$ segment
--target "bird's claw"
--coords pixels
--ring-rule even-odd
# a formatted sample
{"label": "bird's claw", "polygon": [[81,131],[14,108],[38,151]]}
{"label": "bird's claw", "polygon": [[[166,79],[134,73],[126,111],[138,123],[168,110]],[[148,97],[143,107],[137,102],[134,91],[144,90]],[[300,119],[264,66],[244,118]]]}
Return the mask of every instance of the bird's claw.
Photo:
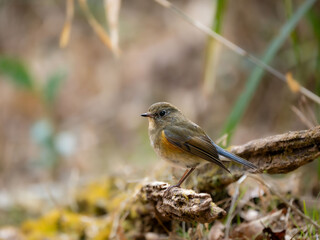
{"label": "bird's claw", "polygon": [[176,185],[169,186],[164,192],[164,197],[167,197],[171,190],[176,187],[180,188],[180,185],[176,184]]}

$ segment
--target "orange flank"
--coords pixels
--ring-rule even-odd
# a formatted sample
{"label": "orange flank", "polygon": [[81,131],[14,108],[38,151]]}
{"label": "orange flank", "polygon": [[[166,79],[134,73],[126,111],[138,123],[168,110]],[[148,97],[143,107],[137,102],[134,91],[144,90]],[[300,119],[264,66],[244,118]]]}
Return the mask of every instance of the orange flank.
{"label": "orange flank", "polygon": [[173,156],[179,154],[185,154],[186,152],[182,149],[177,146],[174,145],[168,141],[165,135],[164,130],[162,130],[161,135],[161,143],[162,147],[163,155],[169,156]]}

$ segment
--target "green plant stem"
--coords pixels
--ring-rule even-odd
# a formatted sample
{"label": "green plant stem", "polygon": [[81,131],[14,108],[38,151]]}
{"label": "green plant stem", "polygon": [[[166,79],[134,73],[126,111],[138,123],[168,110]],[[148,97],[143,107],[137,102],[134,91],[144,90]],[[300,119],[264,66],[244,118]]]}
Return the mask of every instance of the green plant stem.
{"label": "green plant stem", "polygon": [[[315,74],[316,84],[315,91],[319,96],[320,94],[320,17],[316,10],[312,9],[308,14],[308,19],[310,23],[314,33],[315,38],[317,42],[317,55],[316,59],[314,72]],[[320,107],[318,106],[316,106],[316,113],[318,122],[320,122]]]}
{"label": "green plant stem", "polygon": [[[229,143],[233,133],[236,127],[240,121],[261,80],[263,76],[265,71],[261,68],[257,66],[251,73],[248,79],[244,90],[239,97],[223,129],[223,133],[228,133],[228,137],[227,142]],[[308,0],[303,3],[287,22],[283,26],[280,30],[279,34],[273,39],[267,49],[263,55],[262,59],[262,63],[268,66],[268,65],[275,56],[278,51],[292,31],[296,26],[300,20],[311,8],[316,1],[317,0]]]}
{"label": "green plant stem", "polygon": [[[219,42],[225,46],[239,55],[246,58],[256,65],[260,67],[274,76],[278,79],[286,83],[288,82],[286,76],[277,70],[259,59],[243,49],[232,42],[228,40],[219,34],[211,30],[211,29],[200,22],[191,18],[180,9],[167,0],[153,0],[168,9],[185,21],[197,28],[204,33],[214,38]],[[320,105],[320,97],[302,86],[300,86],[299,91],[300,93],[316,103]],[[301,7],[298,11],[302,11],[304,15],[305,8],[310,9],[312,5],[317,1],[315,0],[311,1],[307,0]]]}
{"label": "green plant stem", "polygon": [[[214,73],[216,61],[217,53],[217,42],[214,38],[210,37],[208,37],[205,55],[204,74],[204,80],[203,88],[204,86],[204,91],[209,94],[213,92],[215,84],[215,80]],[[216,8],[214,16],[212,23],[211,28],[214,32],[219,33],[221,32],[222,20],[225,12],[225,8],[227,3],[227,0],[214,0],[215,3],[216,1]]]}
{"label": "green plant stem", "polygon": [[[290,37],[293,47],[294,55],[296,59],[298,66],[302,65],[301,64],[301,60],[299,43],[298,34],[296,30],[297,29],[295,29],[291,32]],[[292,0],[285,0],[286,14],[288,19],[290,19],[292,17],[293,11],[292,4]],[[299,75],[299,79],[301,80],[303,79],[301,75]]]}

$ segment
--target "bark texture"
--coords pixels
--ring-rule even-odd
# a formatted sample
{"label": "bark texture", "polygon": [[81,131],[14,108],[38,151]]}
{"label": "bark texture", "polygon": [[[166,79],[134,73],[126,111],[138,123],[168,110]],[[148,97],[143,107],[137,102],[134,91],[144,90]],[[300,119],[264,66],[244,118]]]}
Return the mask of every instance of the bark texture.
{"label": "bark texture", "polygon": [[222,209],[217,206],[213,203],[210,195],[206,193],[197,193],[192,190],[189,190],[181,188],[174,188],[170,190],[172,191],[166,193],[165,191],[169,186],[169,184],[161,182],[153,182],[142,187],[140,194],[141,198],[151,202],[155,205],[156,211],[160,214],[162,218],[182,221],[189,222],[193,222],[208,223],[212,222],[216,219],[225,216],[226,212]]}
{"label": "bark texture", "polygon": [[298,131],[294,131],[279,135],[272,136],[265,138],[251,141],[241,146],[236,146],[231,149],[231,152],[242,157],[255,164],[259,168],[258,172],[266,172],[271,174],[286,173],[294,170],[303,165],[307,164],[320,156],[320,126],[318,126],[308,130]]}

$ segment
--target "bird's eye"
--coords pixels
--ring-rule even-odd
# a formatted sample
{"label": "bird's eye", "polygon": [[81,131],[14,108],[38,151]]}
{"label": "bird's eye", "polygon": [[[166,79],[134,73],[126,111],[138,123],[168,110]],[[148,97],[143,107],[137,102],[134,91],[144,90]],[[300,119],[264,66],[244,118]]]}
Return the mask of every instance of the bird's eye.
{"label": "bird's eye", "polygon": [[163,110],[159,112],[159,114],[162,118],[166,113],[166,112],[167,111]]}

